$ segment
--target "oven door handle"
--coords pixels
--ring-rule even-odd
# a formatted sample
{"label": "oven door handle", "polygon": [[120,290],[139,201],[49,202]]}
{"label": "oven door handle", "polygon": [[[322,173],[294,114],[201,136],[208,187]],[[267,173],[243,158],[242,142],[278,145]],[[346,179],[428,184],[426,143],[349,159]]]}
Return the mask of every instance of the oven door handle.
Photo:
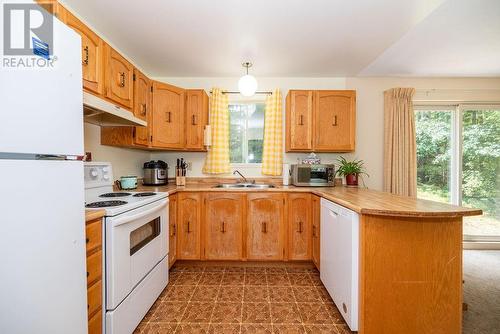
{"label": "oven door handle", "polygon": [[120,219],[118,219],[113,222],[113,226],[117,226],[129,223],[139,219],[159,210],[165,207],[168,202],[168,198],[160,201],[159,200],[158,204],[152,207],[145,211],[132,215],[127,215],[124,217]]}

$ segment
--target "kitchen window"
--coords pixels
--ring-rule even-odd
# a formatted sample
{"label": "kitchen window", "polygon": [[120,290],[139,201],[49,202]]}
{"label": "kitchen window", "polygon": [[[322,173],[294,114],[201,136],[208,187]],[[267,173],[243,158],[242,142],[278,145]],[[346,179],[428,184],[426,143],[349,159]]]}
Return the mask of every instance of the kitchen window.
{"label": "kitchen window", "polygon": [[500,105],[475,105],[462,104],[443,106],[415,106],[417,150],[417,196],[421,198],[483,209],[483,215],[479,217],[464,217],[463,233],[465,241],[500,241]]}
{"label": "kitchen window", "polygon": [[264,126],[264,117],[265,103],[260,102],[254,103],[229,103],[229,110],[230,136],[230,163],[235,164],[247,164],[262,163]]}

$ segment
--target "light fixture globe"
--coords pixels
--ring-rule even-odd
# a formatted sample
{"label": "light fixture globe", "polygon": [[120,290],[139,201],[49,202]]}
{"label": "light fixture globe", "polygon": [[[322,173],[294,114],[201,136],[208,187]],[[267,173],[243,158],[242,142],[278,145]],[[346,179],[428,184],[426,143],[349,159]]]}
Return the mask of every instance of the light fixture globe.
{"label": "light fixture globe", "polygon": [[256,91],[258,86],[257,81],[252,75],[246,75],[242,76],[239,80],[238,85],[239,90],[241,95],[248,97],[254,95]]}
{"label": "light fixture globe", "polygon": [[256,78],[253,76],[248,74],[248,69],[252,66],[252,62],[245,62],[241,65],[246,68],[246,75],[243,76],[239,79],[238,86],[241,95],[242,95],[246,97],[253,96],[257,90],[258,85],[257,82]]}

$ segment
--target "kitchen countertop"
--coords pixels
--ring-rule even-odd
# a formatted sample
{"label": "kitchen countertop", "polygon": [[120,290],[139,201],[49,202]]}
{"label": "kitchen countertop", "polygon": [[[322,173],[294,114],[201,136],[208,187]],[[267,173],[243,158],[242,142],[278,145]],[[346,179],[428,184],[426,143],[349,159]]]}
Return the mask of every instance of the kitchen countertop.
{"label": "kitchen countertop", "polygon": [[173,183],[163,186],[149,186],[139,185],[135,191],[150,191],[167,192],[171,195],[178,192],[260,192],[306,192],[314,194],[348,208],[360,214],[386,216],[411,217],[455,217],[481,215],[483,210],[457,206],[443,203],[394,195],[389,193],[364,188],[344,187],[311,187],[279,186],[267,189],[240,189],[214,188],[214,184],[199,182],[201,183],[189,183],[185,186],[177,186]]}
{"label": "kitchen countertop", "polygon": [[102,218],[105,214],[105,210],[85,210],[85,219],[87,223],[91,221],[96,220]]}

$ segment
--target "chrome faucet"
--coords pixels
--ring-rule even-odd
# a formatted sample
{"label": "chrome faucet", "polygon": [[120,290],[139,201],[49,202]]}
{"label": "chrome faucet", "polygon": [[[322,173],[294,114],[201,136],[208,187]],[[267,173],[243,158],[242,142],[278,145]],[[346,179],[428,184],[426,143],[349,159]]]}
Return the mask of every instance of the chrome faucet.
{"label": "chrome faucet", "polygon": [[251,183],[254,184],[255,182],[255,180],[253,180],[250,182],[247,179],[242,173],[237,170],[236,169],[233,173],[233,175],[239,174],[238,175],[242,178],[244,183]]}

